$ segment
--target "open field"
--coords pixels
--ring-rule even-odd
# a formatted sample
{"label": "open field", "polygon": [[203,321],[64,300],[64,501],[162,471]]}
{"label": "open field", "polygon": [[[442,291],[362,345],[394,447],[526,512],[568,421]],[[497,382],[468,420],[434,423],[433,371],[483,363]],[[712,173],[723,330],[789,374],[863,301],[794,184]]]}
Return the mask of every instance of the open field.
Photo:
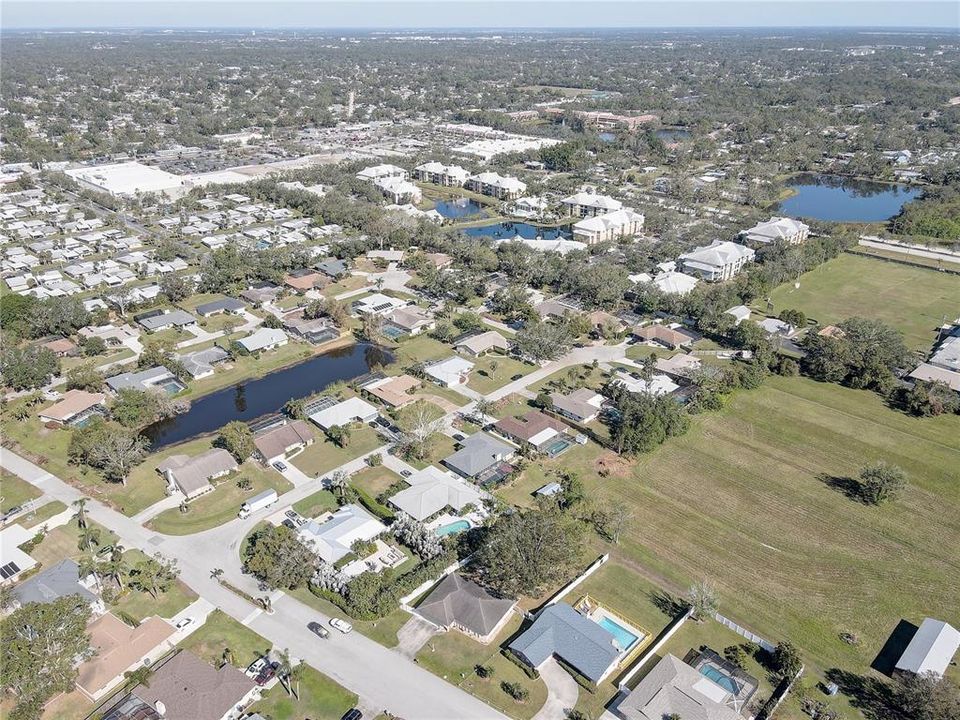
{"label": "open field", "polygon": [[[862,675],[901,617],[916,624],[928,615],[960,623],[960,587],[954,582],[960,563],[953,549],[960,545],[960,489],[955,480],[960,462],[960,416],[918,420],[886,408],[876,395],[798,378],[770,378],[762,389],[737,394],[722,413],[696,418],[689,433],[640,458],[632,473],[583,476],[592,495],[630,508],[633,519],[613,555],[676,594],[700,577],[712,580],[720,590],[721,611],[774,642],[788,637],[803,650],[814,674],[837,667]],[[837,487],[856,475],[863,464],[883,459],[903,467],[911,480],[901,499],[883,507],[868,507],[846,497]],[[844,644],[838,635],[845,632],[859,635],[859,646]]]}
{"label": "open field", "polygon": [[[110,607],[112,611],[122,612],[141,622],[147,618],[156,615],[163,618],[169,619],[190,605],[198,596],[193,591],[178,579],[167,592],[160,594],[156,600],[147,592],[127,588],[124,595]],[[137,564],[148,558],[141,550],[134,549],[123,552],[123,560],[129,569],[134,569]],[[108,579],[105,583],[113,582]]]}
{"label": "open field", "polygon": [[[45,570],[66,559],[78,560],[85,552],[79,545],[80,533],[76,519],[72,519],[66,524],[51,530],[45,534],[43,540],[29,553]],[[88,519],[87,528],[99,532],[99,541],[90,548],[95,552],[102,548],[113,545],[117,538],[114,533]]]}
{"label": "open field", "polygon": [[258,658],[272,650],[272,643],[227,615],[217,608],[209,614],[205,623],[187,637],[180,643],[180,647],[192,652],[205,661],[216,666],[224,659],[224,649],[229,648],[232,657],[231,664],[240,669],[244,669]]}
{"label": "open field", "polygon": [[510,382],[513,377],[517,375],[524,376],[538,368],[534,366],[509,357],[498,355],[489,355],[471,360],[476,364],[470,374],[467,386],[483,394],[487,394]]}
{"label": "open field", "polygon": [[783,284],[771,293],[775,314],[787,308],[799,309],[822,324],[833,323],[855,315],[883,320],[902,332],[909,348],[929,349],[936,336],[934,331],[943,321],[945,315],[949,321],[957,316],[960,293],[960,276],[946,274],[853,255],[845,254],[800,277],[798,289],[791,283]]}
{"label": "open field", "polygon": [[351,484],[367,493],[375,499],[392,485],[402,480],[401,476],[384,466],[366,468],[356,473],[351,476]]}
{"label": "open field", "polygon": [[313,518],[325,511],[335,511],[338,506],[336,500],[333,495],[329,490],[320,490],[293,504],[293,509],[302,516],[308,518]]}
{"label": "open field", "polygon": [[26,502],[39,497],[41,493],[33,485],[6,471],[1,471],[0,476],[0,511],[5,512],[14,507],[21,506]]}

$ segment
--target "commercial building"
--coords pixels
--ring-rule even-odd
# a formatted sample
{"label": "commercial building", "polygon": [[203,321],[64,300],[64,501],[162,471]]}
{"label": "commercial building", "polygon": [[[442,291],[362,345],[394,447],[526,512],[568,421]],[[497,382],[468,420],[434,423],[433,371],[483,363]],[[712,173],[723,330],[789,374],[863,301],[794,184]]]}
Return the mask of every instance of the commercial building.
{"label": "commercial building", "polygon": [[132,197],[149,193],[164,194],[177,198],[189,189],[181,177],[155,167],[147,166],[135,161],[115,164],[87,167],[66,170],[65,174],[72,178],[83,188],[100,192],[105,192],[117,197]]}

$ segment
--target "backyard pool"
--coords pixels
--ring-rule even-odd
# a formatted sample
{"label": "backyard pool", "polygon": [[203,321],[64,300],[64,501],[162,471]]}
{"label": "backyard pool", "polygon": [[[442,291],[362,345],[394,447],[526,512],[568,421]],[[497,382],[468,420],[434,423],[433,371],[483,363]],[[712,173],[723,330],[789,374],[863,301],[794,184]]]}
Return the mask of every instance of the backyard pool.
{"label": "backyard pool", "polygon": [[699,672],[707,678],[728,692],[735,696],[739,693],[739,689],[738,685],[734,680],[719,669],[714,666],[706,663],[699,668]]}
{"label": "backyard pool", "polygon": [[549,457],[554,458],[561,454],[574,444],[572,440],[565,438],[560,438],[555,440],[545,447],[544,451]]}
{"label": "backyard pool", "polygon": [[608,616],[604,616],[598,622],[598,624],[613,635],[616,645],[620,648],[622,652],[627,652],[632,648],[639,638]]}
{"label": "backyard pool", "polygon": [[458,520],[456,521],[436,528],[434,532],[439,537],[443,537],[469,530],[471,526],[469,522],[465,520]]}

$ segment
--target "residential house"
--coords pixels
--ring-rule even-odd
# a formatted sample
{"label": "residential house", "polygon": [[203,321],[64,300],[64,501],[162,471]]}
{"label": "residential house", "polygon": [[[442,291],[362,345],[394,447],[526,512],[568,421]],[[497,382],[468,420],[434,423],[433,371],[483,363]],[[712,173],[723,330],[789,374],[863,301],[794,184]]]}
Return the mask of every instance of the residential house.
{"label": "residential house", "polygon": [[163,366],[158,366],[135,372],[125,372],[106,379],[106,383],[115,393],[123,389],[132,389],[142,391],[147,391],[156,389],[160,390],[178,392],[185,387],[170,370]]}
{"label": "residential house", "polygon": [[616,370],[611,382],[632,393],[659,396],[671,394],[679,389],[680,385],[675,382],[666,374],[654,374],[646,380],[637,373],[631,373],[621,370]]}
{"label": "residential house", "polygon": [[444,165],[438,162],[428,162],[414,168],[413,175],[417,180],[447,187],[463,187],[470,175],[468,171],[458,165]]}
{"label": "residential house", "polygon": [[390,503],[416,520],[423,521],[448,508],[455,512],[459,512],[469,506],[480,507],[482,496],[478,489],[455,476],[431,465],[404,479],[409,486],[389,498]]}
{"label": "residential house", "polygon": [[465,187],[469,190],[485,195],[495,197],[501,200],[512,200],[517,198],[526,191],[526,184],[514,177],[508,177],[502,176],[497,173],[488,171],[471,176],[465,181]]}
{"label": "residential house", "polygon": [[550,395],[554,411],[579,423],[587,423],[597,418],[604,401],[603,396],[588,388],[580,388],[565,395],[561,393],[553,393]]}
{"label": "residential house", "polygon": [[349,554],[354,543],[358,541],[370,541],[386,532],[387,528],[371,514],[357,504],[349,504],[343,506],[323,521],[311,520],[299,529],[300,538],[324,561],[331,564],[335,563]]}
{"label": "residential house", "polygon": [[149,332],[157,332],[173,328],[180,328],[197,324],[197,319],[189,313],[179,309],[175,309],[166,311],[137,316],[135,321]]}
{"label": "residential house", "polygon": [[322,288],[329,284],[330,280],[326,275],[309,268],[301,268],[284,275],[284,282],[285,285],[300,293],[317,288]]}
{"label": "residential house", "polygon": [[673,327],[657,323],[653,323],[634,327],[631,332],[640,342],[656,344],[672,350],[681,347],[688,347],[701,338],[699,335],[680,326]]}
{"label": "residential house", "polygon": [[272,350],[287,344],[289,339],[283,330],[275,328],[260,328],[248,336],[235,341],[249,353]]}
{"label": "residential house", "polygon": [[410,302],[379,293],[372,293],[371,295],[365,296],[353,301],[352,306],[353,311],[361,315],[368,314],[380,315],[385,316],[400,308],[406,307]]}
{"label": "residential house", "polygon": [[520,418],[512,417],[506,417],[496,422],[493,427],[497,433],[521,445],[527,445],[539,451],[555,442],[558,437],[567,433],[568,427],[561,421],[536,410],[531,410]]}
{"label": "residential house", "polygon": [[471,362],[459,357],[451,357],[426,366],[423,370],[427,377],[443,387],[451,387],[467,383],[469,374],[475,365]]}
{"label": "residential house", "polygon": [[925,618],[895,665],[896,670],[917,674],[932,673],[941,678],[951,663],[960,645],[960,632],[948,623],[931,618]]}
{"label": "residential house", "polygon": [[777,242],[791,245],[801,243],[808,238],[810,229],[808,225],[792,218],[776,217],[771,217],[768,221],[760,223],[740,233],[741,242],[765,245]]}
{"label": "residential house", "polygon": [[589,245],[616,240],[625,237],[633,237],[642,231],[645,220],[644,215],[636,212],[631,208],[623,208],[603,214],[584,218],[573,225],[573,240]]}
{"label": "residential house", "polygon": [[797,334],[797,328],[791,324],[777,318],[767,318],[757,323],[769,336],[777,336],[789,338]]}
{"label": "residential house", "polygon": [[258,687],[252,679],[229,663],[215,668],[187,650],[181,650],[168,660],[153,667],[148,683],[137,685],[127,694],[108,704],[102,713],[103,720],[231,720],[240,716],[240,711],[258,696]]}
{"label": "residential house", "polygon": [[339,427],[349,425],[359,421],[364,423],[373,421],[379,413],[377,408],[359,397],[351,397],[329,406],[310,415],[309,419],[322,429],[326,431],[333,427]]}
{"label": "residential house", "polygon": [[224,476],[238,469],[238,464],[232,454],[222,448],[214,448],[192,458],[183,454],[171,455],[158,464],[157,469],[164,477],[171,491],[178,490],[189,500],[214,489],[210,481]]}
{"label": "residential house", "polygon": [[397,166],[389,164],[382,164],[365,168],[356,174],[356,178],[360,180],[373,181],[386,178],[396,178],[405,180],[408,176],[407,171]]}
{"label": "residential house", "polygon": [[314,266],[317,270],[332,279],[337,279],[349,273],[349,268],[346,261],[333,257],[329,257]]}
{"label": "residential house", "polygon": [[476,333],[465,338],[458,340],[454,346],[455,350],[464,354],[475,358],[486,354],[491,351],[495,351],[504,354],[508,352],[509,348],[509,344],[502,334],[495,330],[491,330],[484,332]]}
{"label": "residential house", "polygon": [[43,347],[54,353],[57,357],[62,358],[75,355],[79,352],[77,346],[70,340],[66,338],[57,338],[43,343]]}
{"label": "residential house", "polygon": [[61,400],[38,413],[39,419],[44,423],[51,423],[59,426],[74,425],[85,420],[94,414],[101,414],[106,410],[104,405],[106,396],[102,393],[92,393],[78,389],[73,389],[66,392]]}
{"label": "residential house", "polygon": [[182,355],[178,359],[185,370],[194,380],[214,375],[214,366],[231,358],[228,352],[219,346],[214,346],[210,348]]}
{"label": "residential house", "polygon": [[28,530],[18,523],[11,523],[0,529],[0,585],[12,584],[18,580],[22,574],[36,566],[37,562],[19,547],[28,542],[36,536],[36,530]]}
{"label": "residential house", "polygon": [[696,277],[672,270],[660,272],[652,280],[653,285],[663,294],[684,296],[690,293],[699,281]]}
{"label": "residential house", "polygon": [[476,583],[456,573],[447,575],[421,600],[416,609],[417,614],[444,630],[455,629],[484,644],[488,644],[493,641],[509,620],[517,601],[495,597]]}
{"label": "residential house", "polygon": [[66,596],[77,595],[90,604],[95,614],[102,614],[105,609],[102,601],[90,588],[81,577],[78,564],[70,559],[66,559],[12,587],[12,597],[20,607],[33,602],[48,604]]}
{"label": "residential house", "polygon": [[583,218],[599,216],[622,209],[623,203],[610,197],[590,191],[588,192],[580,192],[565,198],[561,201],[567,213],[572,216]]}
{"label": "residential house", "polygon": [[710,282],[728,280],[735,276],[748,263],[754,261],[755,251],[743,245],[727,241],[716,240],[709,245],[697,248],[691,252],[681,255],[679,259],[685,272],[693,273]]}
{"label": "residential house", "polygon": [[951,370],[928,363],[922,363],[909,374],[910,379],[934,383],[943,383],[956,392],[960,393],[960,372]]}
{"label": "residential house", "polygon": [[737,305],[725,311],[725,315],[731,315],[734,319],[734,325],[738,326],[745,320],[750,319],[751,311],[746,305]]}
{"label": "residential house", "polygon": [[294,420],[281,426],[256,434],[254,438],[255,454],[264,464],[269,465],[277,461],[284,460],[301,451],[313,443],[315,438],[313,431],[305,421],[299,420]]}
{"label": "residential house", "polygon": [[436,325],[436,321],[430,313],[415,305],[410,305],[393,310],[384,315],[384,330],[388,335],[397,337],[405,335],[415,336],[433,329]]}
{"label": "residential house", "polygon": [[442,460],[443,464],[462,477],[472,479],[481,485],[488,486],[502,481],[514,468],[509,463],[516,451],[515,447],[483,432],[477,432],[461,441],[457,451]]}
{"label": "residential house", "polygon": [[394,377],[376,378],[360,386],[361,391],[379,400],[389,407],[399,408],[417,400],[412,391],[418,390],[422,385],[422,381],[409,375],[404,374]]}
{"label": "residential house", "polygon": [[615,669],[621,653],[614,642],[614,636],[602,626],[581,614],[568,604],[561,602],[549,606],[539,614],[533,624],[509,644],[509,648],[518,658],[532,667],[538,669],[551,658],[558,658],[588,680],[598,684]]}
{"label": "residential house", "polygon": [[111,613],[105,613],[87,626],[91,646],[96,654],[79,665],[77,672],[76,686],[85,696],[94,701],[101,699],[106,693],[123,681],[125,672],[136,670],[156,660],[173,646],[168,640],[175,632],[174,627],[164,620],[155,616],[145,619],[137,627],[131,627]]}
{"label": "residential house", "polygon": [[418,203],[422,201],[422,192],[418,186],[407,180],[396,177],[386,177],[374,179],[374,184],[393,204],[398,205],[406,203]]}
{"label": "residential house", "polygon": [[203,317],[209,317],[214,315],[223,313],[240,314],[245,310],[246,305],[242,300],[227,297],[201,304],[196,307],[196,313]]}

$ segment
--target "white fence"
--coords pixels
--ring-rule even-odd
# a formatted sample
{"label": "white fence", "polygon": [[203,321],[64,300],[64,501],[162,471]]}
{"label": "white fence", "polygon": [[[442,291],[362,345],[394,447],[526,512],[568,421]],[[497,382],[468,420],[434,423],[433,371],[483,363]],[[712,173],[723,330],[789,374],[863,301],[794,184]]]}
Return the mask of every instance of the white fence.
{"label": "white fence", "polygon": [[598,569],[609,560],[609,555],[605,554],[600,556],[582,573],[576,578],[562,588],[556,593],[543,605],[543,609],[550,607],[592,575]]}
{"label": "white fence", "polygon": [[656,656],[660,649],[664,646],[692,615],[692,608],[688,608],[686,612],[674,620],[674,624],[658,639],[656,643],[648,648],[643,656],[626,675],[625,674],[617,685],[621,692],[626,692],[628,689],[628,684],[641,668],[643,668],[652,657]]}
{"label": "white fence", "polygon": [[775,648],[773,644],[731,620],[720,614],[716,613],[714,617],[719,623],[732,630],[743,637],[757,644],[768,652],[773,652]]}

